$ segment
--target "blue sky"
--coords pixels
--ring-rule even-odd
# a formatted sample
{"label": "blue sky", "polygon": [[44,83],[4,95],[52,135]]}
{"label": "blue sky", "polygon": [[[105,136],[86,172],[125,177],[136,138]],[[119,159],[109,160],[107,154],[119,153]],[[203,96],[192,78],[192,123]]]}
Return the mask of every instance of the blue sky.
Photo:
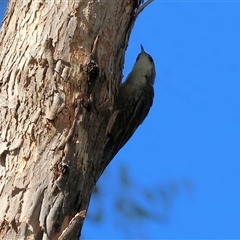
{"label": "blue sky", "polygon": [[[113,176],[119,167],[120,163],[126,164],[132,178],[140,186],[149,187],[174,181],[182,181],[187,179],[194,186],[192,192],[182,191],[174,201],[171,207],[169,221],[165,224],[150,222],[143,225],[147,232],[148,239],[240,239],[240,162],[240,115],[239,111],[240,99],[240,2],[236,1],[154,1],[140,14],[132,33],[125,60],[125,77],[131,69],[140,50],[140,43],[145,49],[154,58],[157,72],[154,104],[148,117],[125,147],[117,155],[100,181],[106,191],[121,195],[121,191],[114,185],[114,181],[109,181],[109,176]],[[124,238],[122,233],[116,229],[111,220],[112,211],[106,211],[107,219],[102,225],[93,225],[90,221],[86,221],[82,235],[89,239],[105,238],[118,239]],[[6,2],[0,2],[0,17],[2,18]],[[111,201],[111,195],[104,197],[105,206]],[[89,211],[94,211],[95,206],[93,202]]]}

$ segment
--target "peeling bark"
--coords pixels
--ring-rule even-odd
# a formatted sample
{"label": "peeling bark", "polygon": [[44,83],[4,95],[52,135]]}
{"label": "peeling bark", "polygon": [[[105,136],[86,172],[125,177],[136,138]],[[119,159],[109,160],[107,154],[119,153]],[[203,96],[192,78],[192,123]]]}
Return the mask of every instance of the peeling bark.
{"label": "peeling bark", "polygon": [[141,5],[142,1],[131,0],[125,1],[52,1],[34,0],[17,1],[11,0],[2,26],[0,38],[0,178],[0,239],[78,239],[82,227],[92,191],[106,165],[100,161],[105,137],[106,126],[110,116],[115,94],[121,80],[124,55],[132,27],[137,16],[147,4]]}

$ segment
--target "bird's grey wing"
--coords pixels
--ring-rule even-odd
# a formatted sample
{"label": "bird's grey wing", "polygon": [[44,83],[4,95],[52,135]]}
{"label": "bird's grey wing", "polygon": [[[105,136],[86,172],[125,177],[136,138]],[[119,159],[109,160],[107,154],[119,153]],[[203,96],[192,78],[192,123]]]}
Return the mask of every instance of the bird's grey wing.
{"label": "bird's grey wing", "polygon": [[[111,160],[117,153],[126,143],[131,137],[138,127],[143,121],[147,115],[153,102],[154,91],[152,85],[147,85],[144,91],[131,95],[131,99],[127,97],[123,99],[121,99],[121,103],[117,104],[118,110],[114,111],[113,115],[112,115],[108,124],[107,131],[107,136],[108,136],[103,153],[103,156],[108,156]],[[136,96],[134,99],[132,96]]]}
{"label": "bird's grey wing", "polygon": [[147,85],[145,89],[144,87],[144,91],[142,91],[138,99],[135,104],[134,111],[131,115],[129,119],[129,121],[125,127],[125,130],[122,136],[122,138],[120,142],[118,151],[124,146],[134,133],[139,126],[144,120],[148,114],[151,107],[153,103],[154,91],[152,86],[148,84]]}

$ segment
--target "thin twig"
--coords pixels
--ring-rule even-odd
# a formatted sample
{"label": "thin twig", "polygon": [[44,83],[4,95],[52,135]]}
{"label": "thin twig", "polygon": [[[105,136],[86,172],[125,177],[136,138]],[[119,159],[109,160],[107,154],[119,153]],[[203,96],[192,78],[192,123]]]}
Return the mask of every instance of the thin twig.
{"label": "thin twig", "polygon": [[153,0],[149,0],[143,4],[137,9],[135,14],[135,18],[137,18],[137,17],[143,10],[143,9],[151,3],[153,2]]}

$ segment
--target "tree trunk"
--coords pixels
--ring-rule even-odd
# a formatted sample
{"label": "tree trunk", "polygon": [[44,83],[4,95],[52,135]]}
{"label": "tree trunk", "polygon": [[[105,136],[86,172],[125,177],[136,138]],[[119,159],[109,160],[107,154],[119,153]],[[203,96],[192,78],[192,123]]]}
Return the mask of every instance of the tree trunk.
{"label": "tree trunk", "polygon": [[110,117],[115,95],[121,79],[124,55],[132,27],[137,16],[146,5],[137,0],[119,1],[80,1],[76,0],[60,1],[35,1],[31,0],[19,1],[10,0],[2,28],[0,39],[0,180],[0,239],[78,239],[88,206],[91,194],[96,182],[108,163],[101,161],[101,156],[104,146],[106,126]]}

